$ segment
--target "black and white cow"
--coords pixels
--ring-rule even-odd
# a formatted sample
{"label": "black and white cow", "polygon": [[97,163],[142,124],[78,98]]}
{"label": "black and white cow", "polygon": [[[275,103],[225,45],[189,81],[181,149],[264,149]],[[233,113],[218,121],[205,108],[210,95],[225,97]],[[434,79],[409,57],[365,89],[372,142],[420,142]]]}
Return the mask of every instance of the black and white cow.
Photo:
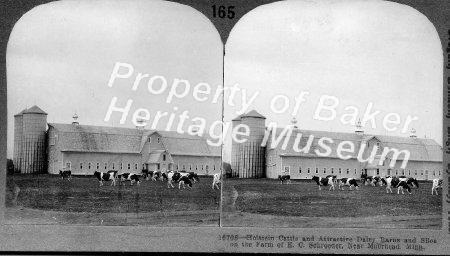
{"label": "black and white cow", "polygon": [[212,187],[214,190],[216,186],[218,190],[219,189],[220,189],[219,185],[221,185],[221,174],[219,173],[217,173],[213,175],[213,180]]}
{"label": "black and white cow", "polygon": [[70,181],[72,179],[71,175],[71,171],[69,170],[67,170],[61,171],[61,169],[59,173],[64,181],[65,177],[66,178]]}
{"label": "black and white cow", "polygon": [[130,181],[130,185],[132,186],[135,182],[138,185],[140,185],[139,176],[137,174],[129,173],[123,173],[119,175],[118,174],[118,178],[120,182],[120,186],[121,185],[126,181]]}
{"label": "black and white cow", "polygon": [[340,189],[344,190],[343,186],[348,186],[350,191],[351,189],[352,191],[352,187],[355,187],[357,191],[358,189],[359,191],[359,187],[357,183],[356,179],[352,178],[341,178],[339,181],[339,189]]}
{"label": "black and white cow", "polygon": [[403,176],[399,176],[399,180],[402,181],[404,181],[409,185],[416,188],[419,188],[419,184],[417,180],[417,179],[410,177]]}
{"label": "black and white cow", "polygon": [[182,177],[185,176],[189,178],[193,183],[199,182],[199,178],[197,173],[193,172],[179,171],[181,172],[179,172]]}
{"label": "black and white cow", "polygon": [[442,188],[442,184],[443,180],[437,179],[433,179],[432,188],[432,194],[433,196],[435,191],[437,196],[438,194],[437,188],[438,190],[438,188]]}
{"label": "black and white cow", "polygon": [[278,178],[280,181],[282,185],[285,181],[286,183],[287,184],[291,184],[291,182],[290,175],[278,175]]}
{"label": "black and white cow", "polygon": [[381,177],[377,176],[369,176],[366,174],[361,174],[361,182],[363,182],[365,186],[370,185],[374,186],[381,181]]}
{"label": "black and white cow", "polygon": [[397,189],[398,195],[401,189],[402,193],[403,195],[404,193],[404,189],[406,189],[410,195],[411,193],[411,189],[409,185],[408,185],[406,181],[402,181],[401,179],[397,186],[399,188]]}
{"label": "black and white cow", "polygon": [[98,180],[100,184],[100,186],[103,186],[103,181],[107,181],[111,180],[111,186],[114,185],[115,187],[115,181],[117,177],[117,171],[111,170],[106,173],[95,171],[94,174],[94,178],[95,176]]}
{"label": "black and white cow", "polygon": [[191,179],[190,179],[186,176],[181,176],[178,181],[179,185],[179,189],[180,189],[182,184],[184,190],[185,188],[185,184],[188,185],[188,188],[192,188],[192,184],[193,186]]}
{"label": "black and white cow", "polygon": [[338,182],[337,175],[328,175],[324,178],[329,179],[331,177],[334,184],[338,184],[336,183]]}
{"label": "black and white cow", "polygon": [[335,190],[334,179],[333,181],[333,176],[326,176],[329,178],[323,178],[315,176],[314,177],[313,175],[312,180],[316,181],[317,185],[319,186],[319,190],[321,190],[321,186],[330,186],[330,191],[331,189]]}
{"label": "black and white cow", "polygon": [[162,175],[163,179],[167,181],[167,187],[170,188],[174,188],[173,183],[174,182],[178,182],[181,177],[181,174],[179,172],[169,171],[170,172],[166,172],[162,173]]}

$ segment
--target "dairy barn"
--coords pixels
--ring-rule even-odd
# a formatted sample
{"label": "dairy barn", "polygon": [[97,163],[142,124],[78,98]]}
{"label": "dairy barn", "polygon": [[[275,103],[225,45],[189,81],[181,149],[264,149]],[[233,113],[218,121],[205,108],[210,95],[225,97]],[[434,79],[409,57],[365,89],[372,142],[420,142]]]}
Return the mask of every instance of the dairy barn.
{"label": "dairy barn", "polygon": [[13,159],[16,173],[42,173],[57,174],[63,169],[71,171],[73,175],[92,175],[95,171],[116,170],[120,173],[124,172],[139,173],[144,169],[151,170],[182,170],[196,172],[200,175],[212,175],[221,171],[221,148],[212,146],[207,143],[206,134],[202,137],[179,133],[172,131],[147,130],[141,127],[137,128],[125,128],[83,125],[77,122],[78,115],[74,115],[74,120],[71,124],[47,123],[47,114],[36,105],[15,115],[14,140],[14,146]]}
{"label": "dairy barn", "polygon": [[[291,179],[310,179],[314,176],[320,176],[335,175],[339,178],[344,177],[360,178],[362,173],[371,176],[399,176],[403,175],[423,180],[442,179],[443,175],[442,165],[443,159],[441,146],[432,139],[417,137],[413,128],[409,137],[375,135],[365,134],[359,121],[354,133],[348,133],[304,130],[297,128],[297,122],[294,118],[291,125],[292,133],[288,136],[282,133],[281,129],[268,129],[265,124],[266,118],[257,111],[253,110],[245,114],[239,116],[232,120],[233,128],[240,124],[246,124],[250,129],[250,134],[247,141],[243,143],[232,142],[231,176],[242,178],[278,178],[278,175],[290,175]],[[350,159],[344,160],[338,153],[338,145],[344,142],[354,144],[354,152],[345,152],[345,156]],[[318,155],[315,150],[323,151],[326,149],[318,142],[322,138],[330,138],[333,143],[325,143],[331,150],[330,154],[323,156]],[[396,158],[394,152],[390,151],[383,155],[384,148],[406,151],[410,153],[407,165],[402,167],[403,160],[407,156],[401,152]],[[364,143],[361,159],[368,159],[374,147],[379,147],[375,152],[373,163],[358,161],[358,153]],[[275,131],[276,139],[281,135],[282,139],[277,145],[273,145],[272,136]],[[294,145],[296,137],[301,134],[301,138],[294,151]],[[267,145],[261,146],[266,134],[268,136]],[[391,167],[391,161],[396,164]],[[283,149],[286,140],[287,146]]]}

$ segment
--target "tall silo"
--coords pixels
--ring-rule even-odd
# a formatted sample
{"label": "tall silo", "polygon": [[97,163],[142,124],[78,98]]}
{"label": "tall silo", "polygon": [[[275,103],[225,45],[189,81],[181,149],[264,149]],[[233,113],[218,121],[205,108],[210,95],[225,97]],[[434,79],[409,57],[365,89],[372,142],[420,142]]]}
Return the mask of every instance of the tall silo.
{"label": "tall silo", "polygon": [[20,172],[21,166],[23,159],[22,140],[23,142],[23,113],[27,110],[25,109],[19,113],[15,115],[14,116],[14,143],[13,160],[15,171],[16,172]]}
{"label": "tall silo", "polygon": [[[232,141],[232,146],[231,159],[232,177],[238,177],[239,171],[239,158],[240,152],[239,143],[237,143],[233,138]],[[234,132],[234,128],[238,125],[241,124],[241,116],[235,117],[237,118],[232,119],[232,128]],[[238,138],[236,139],[240,139],[239,136],[235,136]]]}
{"label": "tall silo", "polygon": [[23,159],[21,165],[20,164],[21,173],[42,173],[45,171],[46,159],[46,149],[45,144],[47,124],[47,113],[42,110],[37,106],[33,106],[22,113],[23,119],[22,145]]}
{"label": "tall silo", "polygon": [[250,133],[245,143],[239,143],[239,167],[238,169],[240,178],[261,178],[265,176],[264,169],[265,171],[265,147],[261,146],[265,133],[265,120],[266,118],[254,110],[253,110],[241,116],[241,124],[246,124],[249,128]]}

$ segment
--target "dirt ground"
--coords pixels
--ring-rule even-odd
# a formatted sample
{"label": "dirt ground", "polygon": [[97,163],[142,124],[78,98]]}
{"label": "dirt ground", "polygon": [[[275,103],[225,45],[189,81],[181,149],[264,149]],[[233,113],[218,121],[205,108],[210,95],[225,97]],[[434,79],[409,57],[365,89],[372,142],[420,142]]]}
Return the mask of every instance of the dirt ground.
{"label": "dirt ground", "polygon": [[199,183],[195,183],[192,189],[167,188],[166,183],[161,181],[141,181],[140,186],[122,185],[110,186],[109,182],[100,188],[98,181],[93,177],[74,177],[71,181],[63,180],[58,176],[46,175],[22,175],[8,176],[7,181],[5,224],[60,224],[83,225],[139,225],[162,226],[218,226],[220,214],[219,208],[220,202],[220,191],[211,189],[212,177],[201,177]]}
{"label": "dirt ground", "polygon": [[431,183],[420,183],[419,188],[414,188],[411,194],[387,194],[385,187],[376,187],[360,185],[359,191],[349,191],[347,186],[344,191],[330,191],[326,189],[318,190],[318,186],[311,181],[294,181],[288,185],[281,185],[278,181],[266,179],[241,180],[237,179],[225,179],[223,187],[223,201],[221,225],[225,227],[285,227],[308,228],[372,228],[383,229],[387,228],[418,229],[442,229],[442,196],[431,195]]}

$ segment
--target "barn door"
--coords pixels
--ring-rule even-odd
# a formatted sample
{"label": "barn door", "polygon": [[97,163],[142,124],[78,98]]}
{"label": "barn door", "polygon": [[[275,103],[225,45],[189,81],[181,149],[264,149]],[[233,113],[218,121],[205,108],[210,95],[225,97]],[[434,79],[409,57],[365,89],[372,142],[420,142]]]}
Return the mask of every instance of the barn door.
{"label": "barn door", "polygon": [[67,170],[71,170],[71,162],[66,162],[65,170],[66,169]]}

